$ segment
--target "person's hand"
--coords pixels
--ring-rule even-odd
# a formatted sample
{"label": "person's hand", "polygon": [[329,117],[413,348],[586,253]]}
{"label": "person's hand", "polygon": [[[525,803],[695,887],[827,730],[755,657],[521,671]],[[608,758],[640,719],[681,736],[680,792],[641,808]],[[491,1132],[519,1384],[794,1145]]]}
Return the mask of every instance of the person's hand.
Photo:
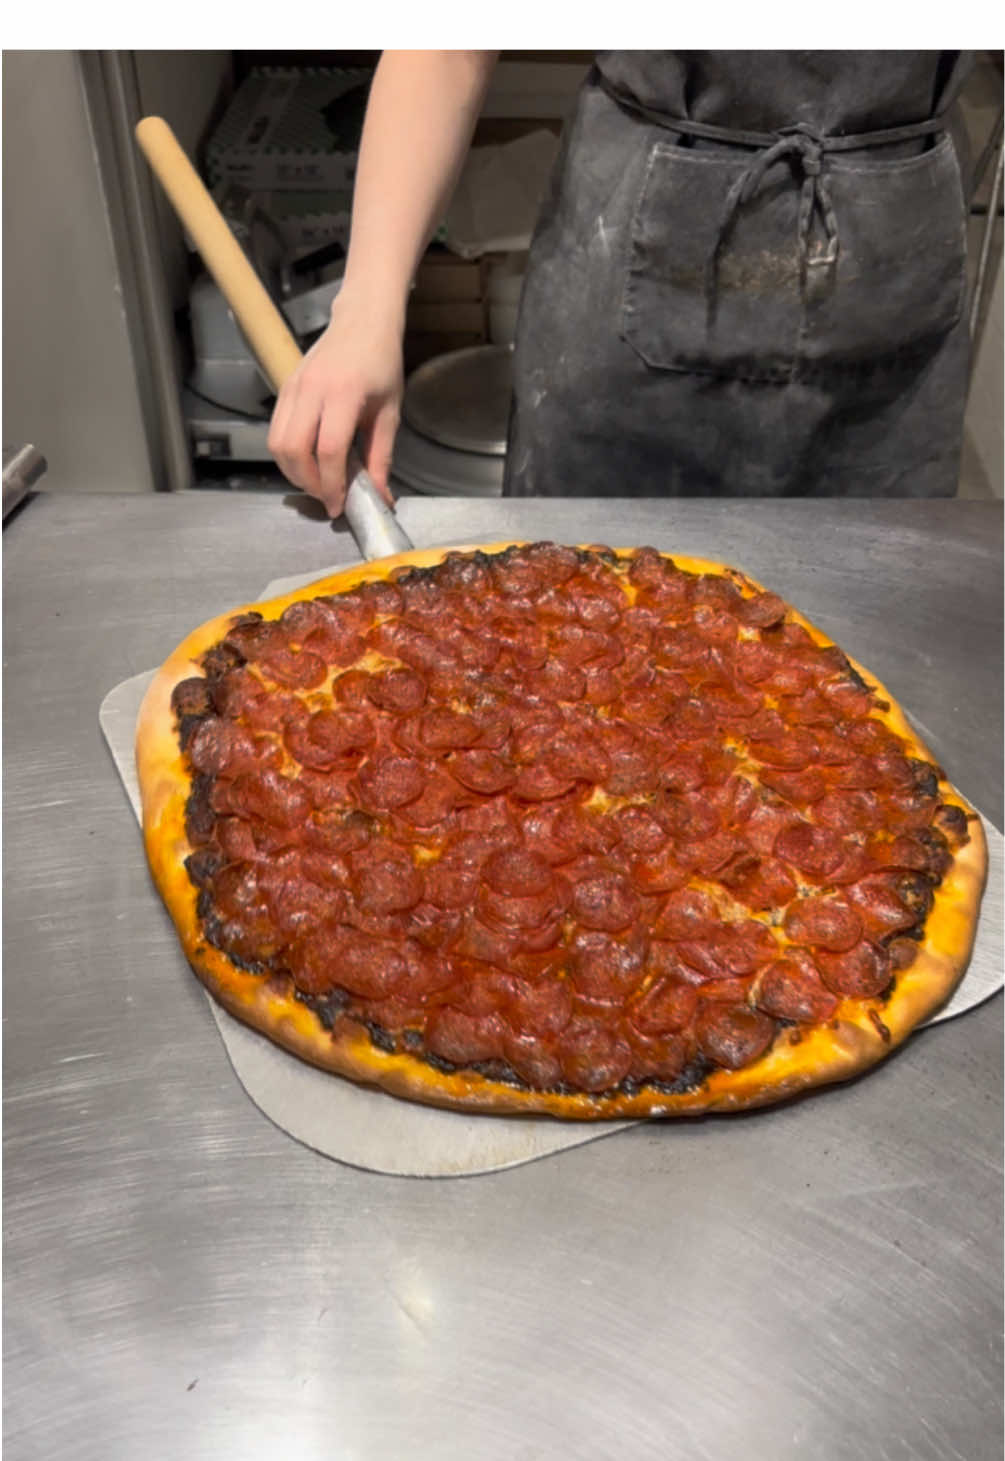
{"label": "person's hand", "polygon": [[399,420],[403,386],[401,331],[397,324],[381,320],[372,312],[340,294],[334,302],[331,323],[279,392],[267,440],[269,449],[287,480],[322,501],[332,518],[343,510],[347,481],[347,455],[355,437],[369,475],[389,503],[393,501],[388,482],[394,440]]}

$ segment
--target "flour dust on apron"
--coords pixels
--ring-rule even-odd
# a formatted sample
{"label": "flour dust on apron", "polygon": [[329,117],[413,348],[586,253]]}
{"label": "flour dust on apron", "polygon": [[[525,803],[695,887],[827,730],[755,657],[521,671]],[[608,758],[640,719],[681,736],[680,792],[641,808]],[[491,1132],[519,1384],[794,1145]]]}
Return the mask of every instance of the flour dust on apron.
{"label": "flour dust on apron", "polygon": [[506,495],[950,496],[956,489],[969,351],[965,307],[965,204],[960,162],[945,116],[970,62],[961,53],[832,52],[712,53],[600,52],[568,130],[534,238],[515,340],[514,397],[504,491]]}

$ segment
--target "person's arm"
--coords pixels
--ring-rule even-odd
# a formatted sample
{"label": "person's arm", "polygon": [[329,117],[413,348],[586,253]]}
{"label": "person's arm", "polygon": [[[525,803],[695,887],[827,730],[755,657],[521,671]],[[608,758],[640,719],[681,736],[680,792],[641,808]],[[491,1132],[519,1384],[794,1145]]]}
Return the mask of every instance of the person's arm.
{"label": "person's arm", "polygon": [[344,280],[332,308],[331,323],[280,392],[272,419],[267,445],[289,481],[322,500],[333,518],[341,512],[345,496],[347,452],[357,431],[368,471],[385,494],[402,394],[402,343],[408,294],[417,265],[457,183],[496,58],[495,52],[384,52],[374,74],[361,141],[354,194],[351,233]]}

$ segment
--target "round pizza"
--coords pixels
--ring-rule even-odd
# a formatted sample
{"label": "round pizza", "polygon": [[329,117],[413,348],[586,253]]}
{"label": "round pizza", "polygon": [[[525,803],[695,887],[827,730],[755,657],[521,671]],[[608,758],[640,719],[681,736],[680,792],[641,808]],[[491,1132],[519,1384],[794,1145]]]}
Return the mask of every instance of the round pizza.
{"label": "round pizza", "polygon": [[472,1111],[594,1119],[742,1110],[849,1077],[879,1061],[950,996],[969,960],[987,864],[981,819],[952,787],[885,688],[780,598],[732,568],[654,550],[534,544],[408,554],[347,569],[287,596],[218,617],[189,636],[159,671],[142,706],[136,741],[146,847],[153,874],[195,972],[228,1011],[315,1065],[413,1100]]}

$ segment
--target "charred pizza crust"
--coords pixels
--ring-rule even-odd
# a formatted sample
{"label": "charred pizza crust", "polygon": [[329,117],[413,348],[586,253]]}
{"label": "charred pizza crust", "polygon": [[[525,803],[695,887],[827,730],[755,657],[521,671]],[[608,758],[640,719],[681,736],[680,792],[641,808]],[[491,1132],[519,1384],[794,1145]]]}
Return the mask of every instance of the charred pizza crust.
{"label": "charred pizza crust", "polygon": [[[448,550],[421,550],[346,569],[282,597],[227,612],[203,624],[183,641],[160,669],[143,702],[137,727],[136,756],[142,799],[145,848],[153,875],[194,972],[226,1010],[315,1066],[409,1099],[443,1107],[496,1114],[546,1114],[566,1119],[657,1117],[711,1111],[734,1111],[773,1103],[811,1087],[846,1080],[881,1060],[945,1002],[961,978],[970,956],[988,858],[980,818],[940,773],[938,798],[965,818],[966,840],[954,849],[950,866],[937,886],[914,962],[897,973],[892,989],[874,998],[841,998],[831,1019],[813,1026],[781,1027],[765,1054],[739,1069],[711,1068],[688,1088],[666,1089],[655,1083],[597,1093],[565,1089],[533,1089],[468,1069],[450,1069],[404,1051],[382,1049],[363,1025],[341,1020],[334,1034],[311,1005],[298,999],[290,976],[248,971],[207,940],[197,890],[185,865],[193,849],[186,832],[186,810],[194,775],[180,747],[172,695],[179,683],[202,673],[202,658],[241,616],[253,611],[272,621],[301,599],[346,593],[362,584],[387,581],[399,570],[431,567],[445,560]],[[929,763],[933,759],[890,694],[866,669],[848,661],[887,706],[871,712],[903,741],[905,752]],[[686,573],[727,576],[745,596],[767,591],[749,577],[717,563],[674,554],[671,561]],[[830,647],[834,642],[787,604],[786,619],[803,627],[818,647]],[[499,543],[476,550],[492,556],[516,545]],[[617,559],[631,559],[637,550],[614,549]]]}

